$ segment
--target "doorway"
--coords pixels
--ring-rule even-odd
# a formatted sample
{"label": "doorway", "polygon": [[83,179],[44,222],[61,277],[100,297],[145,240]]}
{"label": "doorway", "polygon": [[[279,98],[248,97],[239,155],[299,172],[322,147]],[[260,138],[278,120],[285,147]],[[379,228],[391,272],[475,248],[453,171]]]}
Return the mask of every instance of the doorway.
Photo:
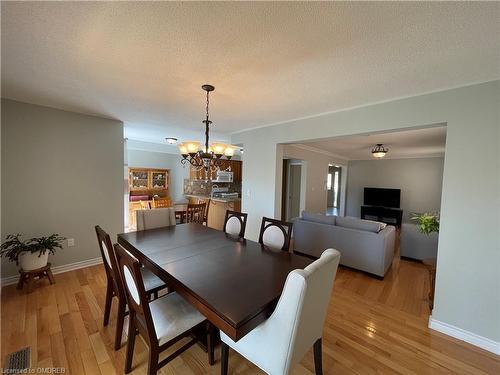
{"label": "doorway", "polygon": [[327,215],[333,215],[338,216],[341,202],[341,189],[342,167],[334,165],[329,165],[329,168],[327,178]]}
{"label": "doorway", "polygon": [[283,162],[283,175],[282,198],[282,212],[281,219],[285,221],[289,221],[300,216],[301,211],[303,208],[303,190],[302,186],[304,183],[304,166],[302,160],[284,159]]}

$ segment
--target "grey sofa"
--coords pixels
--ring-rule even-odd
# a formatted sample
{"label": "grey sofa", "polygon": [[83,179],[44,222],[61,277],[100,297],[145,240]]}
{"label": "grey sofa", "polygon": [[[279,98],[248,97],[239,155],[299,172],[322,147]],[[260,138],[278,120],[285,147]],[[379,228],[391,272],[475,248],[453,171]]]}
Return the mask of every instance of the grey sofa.
{"label": "grey sofa", "polygon": [[419,232],[416,224],[412,223],[403,223],[401,228],[400,245],[400,254],[401,256],[418,260],[422,260],[428,258],[437,258],[438,242],[438,234],[434,233],[427,235]]}
{"label": "grey sofa", "polygon": [[376,222],[347,217],[326,216],[319,214],[314,214],[303,212],[302,217],[294,221],[294,251],[318,258],[326,248],[334,248],[341,252],[340,264],[372,274],[383,278],[391,264],[394,256],[395,238],[395,227]]}

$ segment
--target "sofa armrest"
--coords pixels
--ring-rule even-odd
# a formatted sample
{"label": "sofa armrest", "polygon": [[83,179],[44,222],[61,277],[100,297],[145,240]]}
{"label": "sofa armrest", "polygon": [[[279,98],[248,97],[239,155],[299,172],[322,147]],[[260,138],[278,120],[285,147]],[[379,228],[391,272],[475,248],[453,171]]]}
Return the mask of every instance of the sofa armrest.
{"label": "sofa armrest", "polygon": [[383,261],[384,265],[384,274],[391,265],[394,257],[395,245],[396,234],[396,230],[394,226],[388,225],[382,230],[378,233],[383,237],[384,257]]}

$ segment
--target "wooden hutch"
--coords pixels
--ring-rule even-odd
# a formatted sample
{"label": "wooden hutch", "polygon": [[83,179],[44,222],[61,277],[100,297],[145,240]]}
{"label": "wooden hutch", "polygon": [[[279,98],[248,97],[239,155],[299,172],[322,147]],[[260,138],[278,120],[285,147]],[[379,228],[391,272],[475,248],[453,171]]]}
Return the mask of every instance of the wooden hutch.
{"label": "wooden hutch", "polygon": [[154,197],[165,198],[169,198],[170,171],[166,169],[136,168],[129,168],[129,227],[135,228],[135,210],[144,208],[142,206],[150,206]]}

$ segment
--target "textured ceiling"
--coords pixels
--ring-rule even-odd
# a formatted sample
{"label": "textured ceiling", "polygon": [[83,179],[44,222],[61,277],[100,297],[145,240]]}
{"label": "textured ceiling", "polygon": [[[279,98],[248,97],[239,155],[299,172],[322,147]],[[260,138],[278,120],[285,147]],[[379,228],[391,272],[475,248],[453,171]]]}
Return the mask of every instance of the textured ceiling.
{"label": "textured ceiling", "polygon": [[389,99],[499,78],[499,3],[393,2],[377,3],[322,2],[252,2],[2,2],[2,97],[121,119],[137,139],[143,133],[145,139],[160,138],[164,127],[166,136],[177,136],[167,129],[200,129],[204,110],[204,99],[200,84],[209,83],[216,85],[211,108],[217,132],[226,133]]}
{"label": "textured ceiling", "polygon": [[304,143],[305,147],[324,151],[341,157],[350,160],[364,160],[373,159],[371,151],[376,144],[381,143],[385,145],[389,150],[385,157],[387,159],[413,158],[420,157],[444,157],[446,138],[446,126],[434,127],[395,132],[349,136],[314,142]]}

